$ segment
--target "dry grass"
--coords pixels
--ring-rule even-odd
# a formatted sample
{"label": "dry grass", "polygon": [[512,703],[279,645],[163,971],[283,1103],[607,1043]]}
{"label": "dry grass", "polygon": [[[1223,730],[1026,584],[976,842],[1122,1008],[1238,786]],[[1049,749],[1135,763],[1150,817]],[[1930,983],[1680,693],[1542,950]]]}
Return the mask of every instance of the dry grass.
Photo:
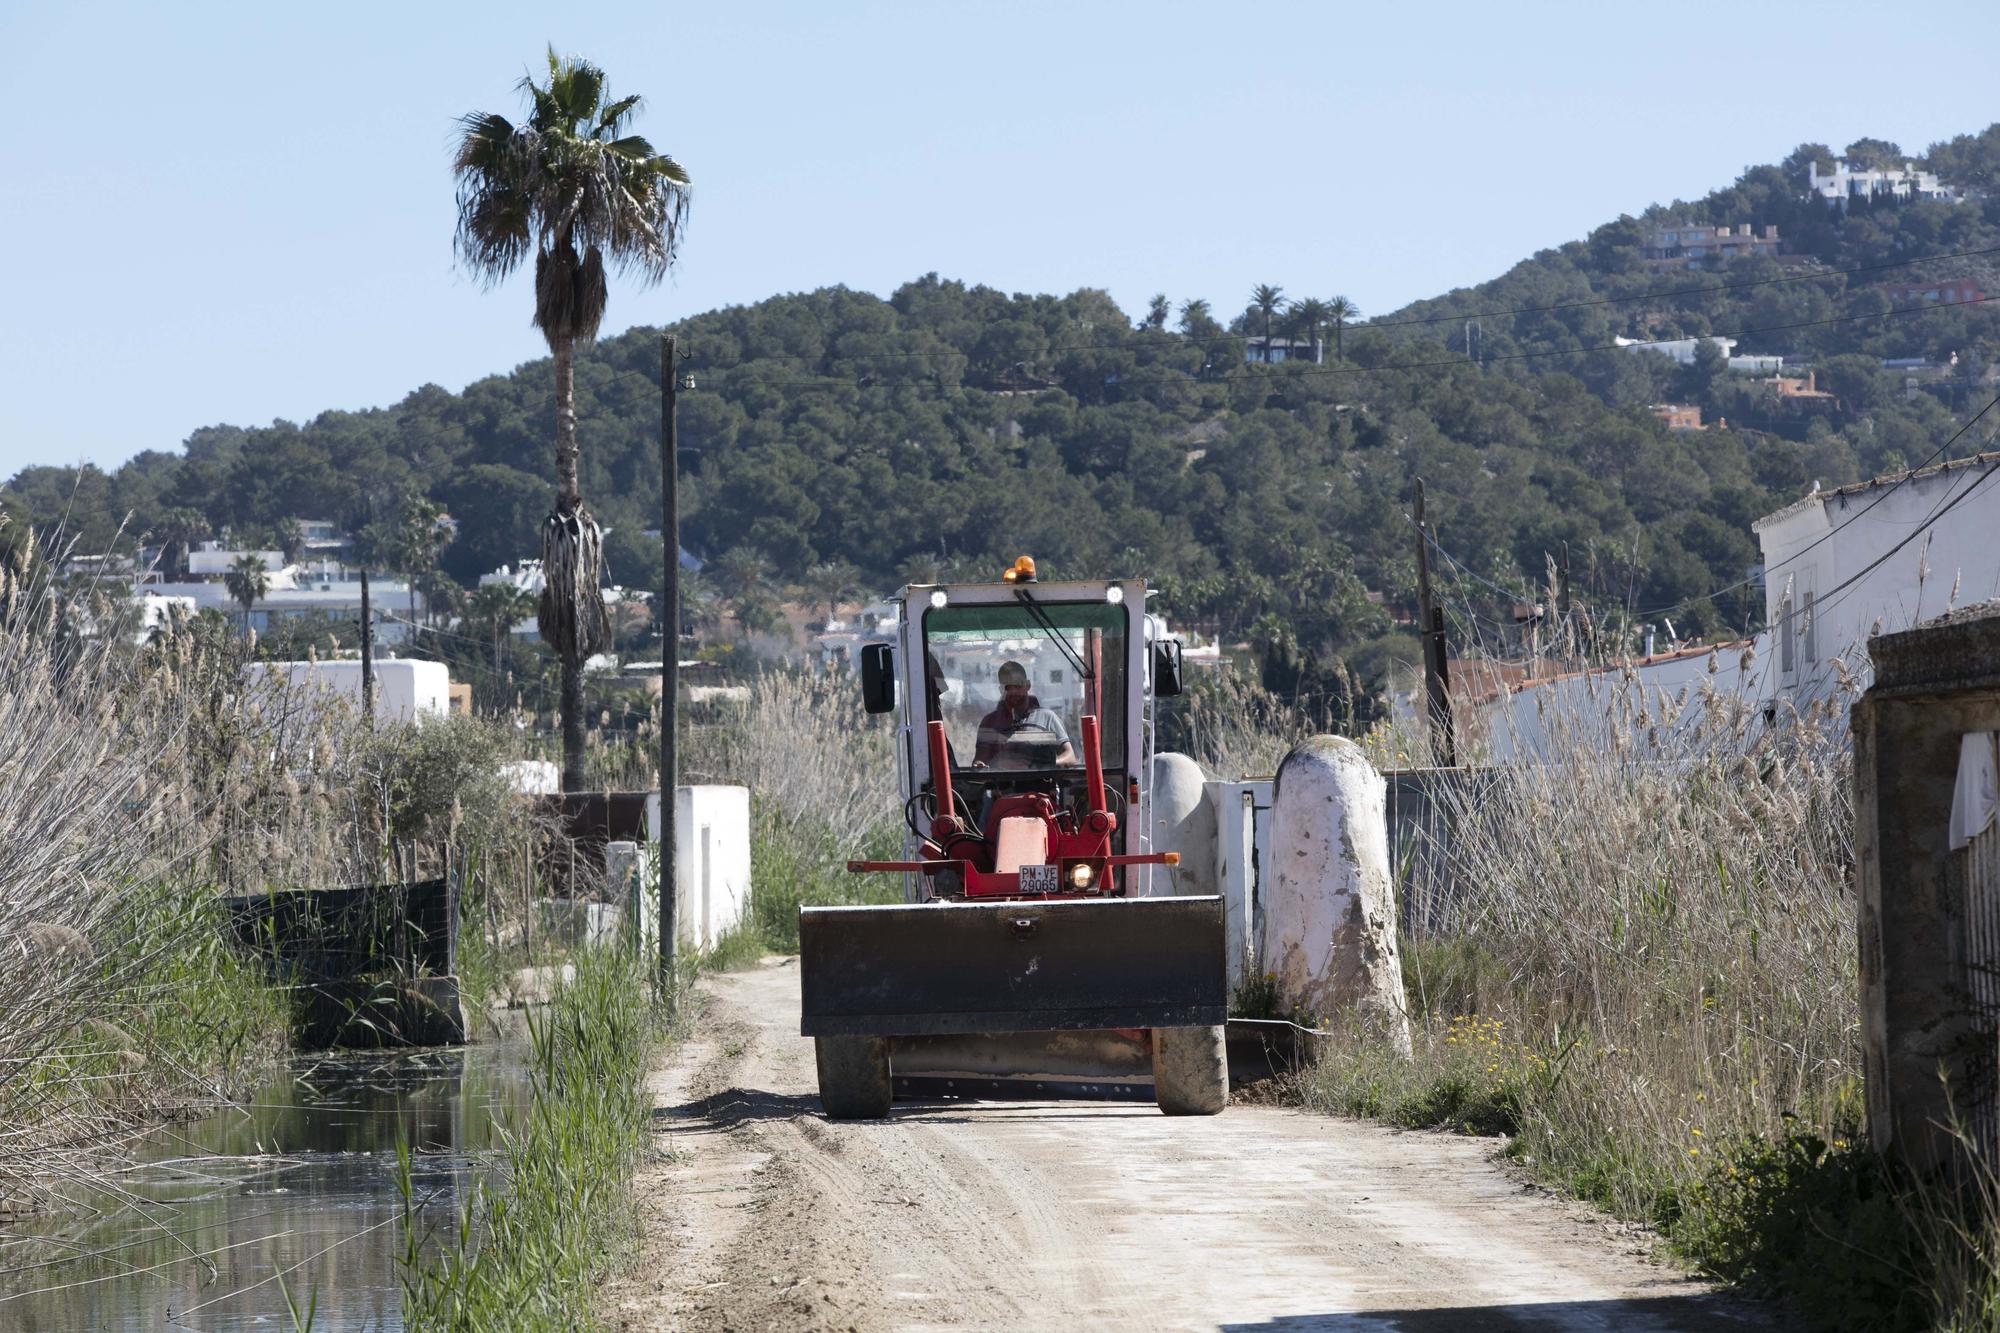
{"label": "dry grass", "polygon": [[850,876],[844,869],[848,859],[894,856],[904,842],[892,719],[866,715],[861,706],[858,681],[850,675],[773,670],[755,680],[746,712],[689,732],[682,780],[736,783],[749,787],[753,801],[751,933],[757,946],[782,951],[796,948],[799,906],[901,899],[901,883],[895,876]]}
{"label": "dry grass", "polygon": [[33,1179],[94,1169],[105,1152],[170,1107],[244,1085],[283,1042],[283,1006],[253,965],[226,944],[217,900],[225,894],[373,881],[403,873],[434,873],[446,849],[526,868],[531,830],[514,817],[494,770],[504,738],[470,725],[368,728],[348,709],[289,690],[255,687],[244,671],[251,647],[215,618],[172,622],[141,648],[100,617],[103,598],[69,594],[17,548],[0,589],[0,1196]]}
{"label": "dry grass", "polygon": [[1358,1041],[1334,1041],[1309,1084],[1309,1097],[1326,1109],[1515,1134],[1509,1149],[1541,1174],[1624,1215],[1651,1221],[1705,1263],[1740,1226],[1725,1197],[1748,1145],[1782,1144],[1809,1133],[1827,1154],[1853,1150],[1862,1098],[1851,852],[1850,762],[1844,693],[1797,714],[1783,705],[1773,725],[1721,675],[1669,696],[1615,670],[1569,692],[1552,691],[1535,720],[1540,759],[1474,773],[1448,796],[1453,885],[1409,915],[1427,925],[1404,949],[1416,1054],[1406,1063]]}

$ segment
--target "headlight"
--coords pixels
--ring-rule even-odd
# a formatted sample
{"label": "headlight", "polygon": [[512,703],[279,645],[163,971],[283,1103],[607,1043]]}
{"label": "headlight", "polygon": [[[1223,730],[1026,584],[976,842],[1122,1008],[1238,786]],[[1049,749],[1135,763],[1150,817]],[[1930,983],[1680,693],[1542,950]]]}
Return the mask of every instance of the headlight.
{"label": "headlight", "polygon": [[1072,866],[1070,877],[1073,887],[1077,889],[1088,889],[1095,880],[1095,868],[1087,862],[1079,862]]}

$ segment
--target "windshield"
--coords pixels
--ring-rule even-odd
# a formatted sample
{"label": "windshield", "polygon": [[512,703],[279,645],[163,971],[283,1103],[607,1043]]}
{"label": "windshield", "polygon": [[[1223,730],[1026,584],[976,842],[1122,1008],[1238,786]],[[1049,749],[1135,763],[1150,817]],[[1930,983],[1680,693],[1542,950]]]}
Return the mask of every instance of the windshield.
{"label": "windshield", "polygon": [[1080,718],[1090,713],[1099,717],[1104,765],[1123,770],[1127,616],[1122,604],[1036,602],[1035,607],[1049,622],[1045,627],[1027,605],[950,606],[927,611],[924,620],[931,717],[945,723],[955,769],[1027,770],[1080,766],[1083,762]]}

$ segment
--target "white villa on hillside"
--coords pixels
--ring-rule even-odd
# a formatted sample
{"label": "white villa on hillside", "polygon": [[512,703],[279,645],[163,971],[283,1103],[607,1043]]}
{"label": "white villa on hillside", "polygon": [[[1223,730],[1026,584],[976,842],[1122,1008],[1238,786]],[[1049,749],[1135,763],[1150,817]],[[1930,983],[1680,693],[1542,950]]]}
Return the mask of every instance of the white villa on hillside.
{"label": "white villa on hillside", "polygon": [[1817,162],[1809,163],[1809,192],[1845,211],[1853,201],[1879,198],[1904,199],[1913,198],[1945,202],[1960,202],[1961,196],[1957,191],[1943,184],[1933,172],[1917,170],[1912,162],[1905,162],[1901,169],[1851,169],[1843,158],[1835,161],[1831,170],[1823,173]]}
{"label": "white villa on hillside", "polygon": [[1868,674],[1865,641],[1876,632],[1900,630],[1954,608],[2000,596],[2000,451],[1814,493],[1752,524],[1764,553],[1766,608],[1776,659],[1778,693],[1802,705],[1831,691],[1843,668],[1863,684]]}

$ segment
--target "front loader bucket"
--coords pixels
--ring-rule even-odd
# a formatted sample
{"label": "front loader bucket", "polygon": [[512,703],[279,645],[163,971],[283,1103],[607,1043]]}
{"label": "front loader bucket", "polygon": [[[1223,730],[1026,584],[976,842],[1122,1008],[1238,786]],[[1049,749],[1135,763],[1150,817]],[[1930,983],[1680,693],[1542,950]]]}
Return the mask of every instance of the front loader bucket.
{"label": "front loader bucket", "polygon": [[803,908],[801,912],[802,1033],[807,1036],[862,1035],[887,1036],[1210,1026],[1225,1022],[1227,1001],[1223,915],[1219,896],[1191,896]]}

